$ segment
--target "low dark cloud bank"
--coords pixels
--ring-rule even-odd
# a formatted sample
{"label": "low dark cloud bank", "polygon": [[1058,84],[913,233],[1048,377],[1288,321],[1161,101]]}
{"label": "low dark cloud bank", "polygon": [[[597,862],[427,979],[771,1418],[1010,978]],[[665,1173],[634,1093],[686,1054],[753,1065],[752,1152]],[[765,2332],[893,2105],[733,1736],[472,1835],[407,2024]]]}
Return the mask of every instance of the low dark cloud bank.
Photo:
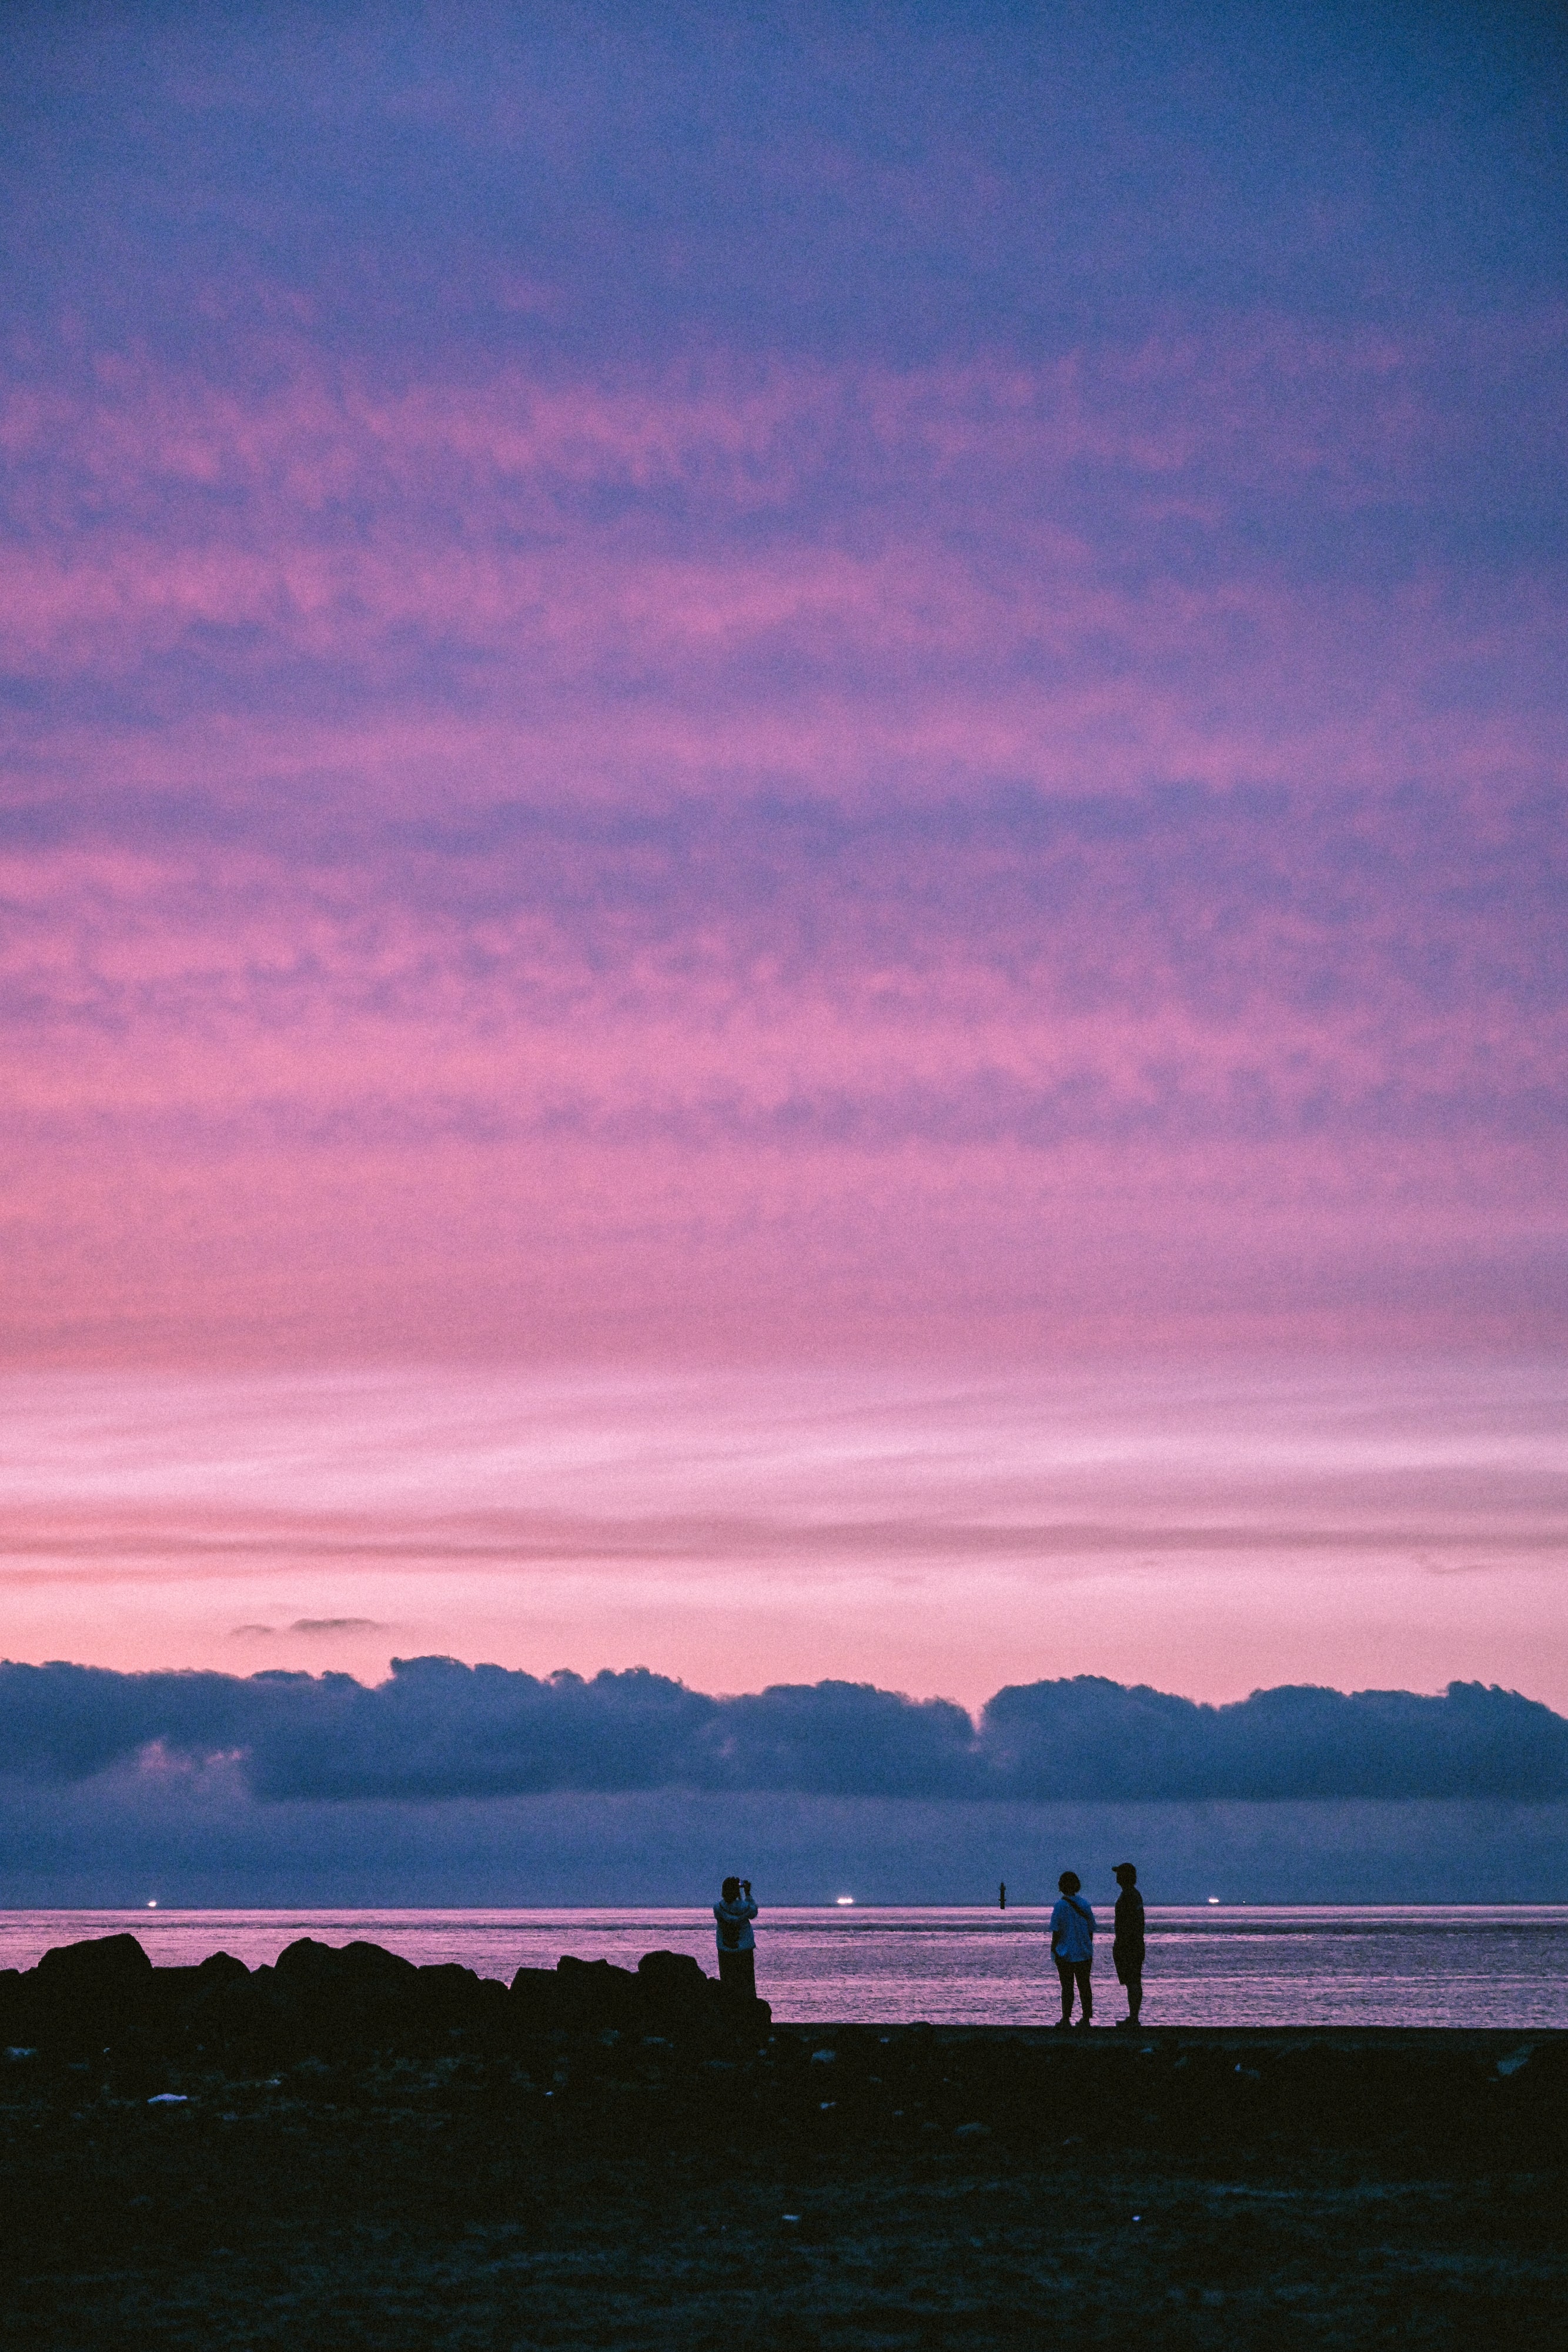
{"label": "low dark cloud bank", "polygon": [[1493,1686],[1453,1683],[1443,1696],[1284,1686],[1218,1707],[1090,1675],[1008,1687],[990,1700],[977,1724],[957,1706],[833,1681],[718,1699],[643,1670],[545,1677],[436,1657],[395,1662],[390,1679],[371,1688],[340,1674],[122,1673],[69,1664],[0,1664],[0,1773],[32,1785],[74,1785],[140,1761],[164,1769],[232,1767],[251,1798],[264,1801],[441,1801],[664,1790],[937,1801],[1243,1801],[1334,1799],[1537,1801],[1568,1797],[1568,1721],[1541,1704]]}

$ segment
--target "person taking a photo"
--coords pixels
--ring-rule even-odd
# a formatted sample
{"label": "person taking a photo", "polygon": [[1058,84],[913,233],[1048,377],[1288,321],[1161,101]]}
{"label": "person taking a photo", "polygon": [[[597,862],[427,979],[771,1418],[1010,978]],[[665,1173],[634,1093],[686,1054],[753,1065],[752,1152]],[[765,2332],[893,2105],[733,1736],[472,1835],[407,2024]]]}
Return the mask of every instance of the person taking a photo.
{"label": "person taking a photo", "polygon": [[756,2000],[755,1939],[752,1924],[758,1915],[758,1907],[753,1900],[749,1880],[729,1876],[722,1882],[720,1901],[714,1906],[720,1984],[727,1996],[736,2000]]}

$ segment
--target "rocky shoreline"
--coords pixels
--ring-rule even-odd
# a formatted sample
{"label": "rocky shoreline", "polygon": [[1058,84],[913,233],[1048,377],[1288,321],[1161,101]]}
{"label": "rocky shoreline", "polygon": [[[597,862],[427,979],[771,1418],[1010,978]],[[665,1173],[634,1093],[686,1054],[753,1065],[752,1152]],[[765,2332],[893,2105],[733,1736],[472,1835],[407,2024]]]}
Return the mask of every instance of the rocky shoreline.
{"label": "rocky shoreline", "polygon": [[455,1964],[419,1965],[371,1942],[331,1947],[306,1937],[284,1948],[276,1964],[254,1969],[221,1951],[193,1967],[155,1968],[135,1937],[124,1934],[55,1948],[31,1971],[0,1970],[0,2045],[101,2060],[121,2077],[140,2064],[204,2059],[242,2065],[344,2057],[392,2047],[407,2055],[462,2051],[501,2055],[554,2032],[669,2032],[685,2038],[766,2032],[771,2013],[766,2001],[729,2002],[695,1958],[663,1950],[645,1954],[635,1971],[565,1956],[555,1969],[519,1968],[507,1986]]}
{"label": "rocky shoreline", "polygon": [[1482,2326],[1523,2347],[1559,2345],[1568,2294],[1568,2034],[1368,2030],[1103,2031],[774,2024],[764,2003],[729,2006],[694,1960],[650,1954],[635,1972],[568,1959],[499,1985],[456,1968],[419,1969],[373,1946],[294,1945],[268,1969],[214,1956],[195,1969],[154,1969],[129,1937],[65,1948],[30,1972],[0,1974],[0,2167],[7,2225],[0,2242],[0,2343],[88,2347],[143,2336],[167,2346],[590,2346],[1039,2344],[1059,2305],[1089,2343],[1137,2331],[1155,2344],[1455,2345]]}

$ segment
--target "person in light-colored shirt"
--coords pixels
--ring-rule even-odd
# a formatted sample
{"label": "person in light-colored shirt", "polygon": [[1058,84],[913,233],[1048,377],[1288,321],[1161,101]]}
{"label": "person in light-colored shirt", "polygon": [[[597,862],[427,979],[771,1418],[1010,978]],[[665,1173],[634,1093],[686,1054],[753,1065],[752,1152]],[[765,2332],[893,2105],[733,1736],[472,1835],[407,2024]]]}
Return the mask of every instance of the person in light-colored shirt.
{"label": "person in light-colored shirt", "polygon": [[1051,1949],[1058,1972],[1061,1991],[1061,2015],[1058,2030],[1070,2029],[1075,1988],[1080,2000],[1080,2028],[1089,2028],[1092,2016],[1092,1967],[1095,1922],[1092,1906],[1080,1899],[1081,1881],[1077,1874],[1067,1870],[1059,1878],[1060,1899],[1053,1907],[1051,1921]]}
{"label": "person in light-colored shirt", "polygon": [[714,1906],[720,1983],[727,1996],[735,1999],[755,2000],[755,1937],[751,1923],[758,1916],[758,1907],[752,1899],[750,1881],[729,1877],[723,1880],[720,1901]]}

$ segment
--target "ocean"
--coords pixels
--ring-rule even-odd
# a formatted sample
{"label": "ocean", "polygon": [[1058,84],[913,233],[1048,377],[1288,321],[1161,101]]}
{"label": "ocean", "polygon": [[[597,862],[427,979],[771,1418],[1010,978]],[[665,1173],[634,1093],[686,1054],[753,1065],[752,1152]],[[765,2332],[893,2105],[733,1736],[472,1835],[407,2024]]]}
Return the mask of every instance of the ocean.
{"label": "ocean", "polygon": [[[1256,1906],[1150,1907],[1144,2021],[1148,2025],[1397,2025],[1529,2028],[1568,2027],[1568,1906]],[[1012,2024],[1050,2022],[1060,2007],[1040,1909],[863,1908],[765,1910],[758,1924],[758,1988],[783,2021]],[[332,1944],[370,1939],[419,1962],[455,1961],[505,1980],[521,1965],[551,1966],[564,1953],[634,1967],[641,1953],[658,1948],[690,1953],[714,1971],[712,1916],[699,1909],[16,1911],[0,1914],[0,1968],[28,1968],[52,1945],[125,1931],[135,1933],[156,1965],[191,1964],[221,1948],[255,1967],[302,1935]],[[1096,1958],[1097,2016],[1107,2024],[1124,2011],[1110,1960],[1108,1913]]]}

